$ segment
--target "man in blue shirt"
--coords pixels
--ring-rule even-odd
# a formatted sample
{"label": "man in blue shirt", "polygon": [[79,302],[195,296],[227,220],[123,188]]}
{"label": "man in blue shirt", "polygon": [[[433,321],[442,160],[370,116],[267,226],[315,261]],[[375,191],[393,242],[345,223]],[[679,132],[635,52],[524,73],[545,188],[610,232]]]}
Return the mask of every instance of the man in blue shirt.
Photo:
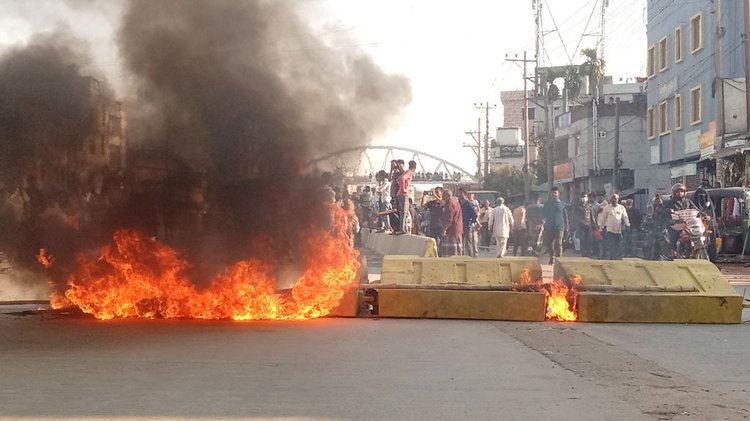
{"label": "man in blue shirt", "polygon": [[544,228],[544,244],[549,256],[549,264],[553,264],[556,257],[560,257],[562,253],[564,234],[569,228],[569,223],[567,211],[565,204],[560,199],[560,192],[558,187],[551,187],[549,200],[543,205],[543,214],[545,219]]}
{"label": "man in blue shirt", "polygon": [[468,200],[466,192],[462,190],[458,190],[458,198],[461,205],[463,224],[463,240],[464,250],[466,254],[472,257],[476,257],[476,253],[474,251],[471,243],[471,239],[473,226],[477,221],[477,213],[471,200]]}

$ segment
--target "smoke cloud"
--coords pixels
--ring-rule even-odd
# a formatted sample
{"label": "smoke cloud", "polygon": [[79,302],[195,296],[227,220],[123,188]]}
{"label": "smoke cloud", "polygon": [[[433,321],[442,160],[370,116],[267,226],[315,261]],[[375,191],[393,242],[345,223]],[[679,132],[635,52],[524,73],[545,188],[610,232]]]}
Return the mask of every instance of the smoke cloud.
{"label": "smoke cloud", "polygon": [[368,56],[343,54],[329,48],[311,34],[309,29],[289,7],[290,2],[266,1],[136,1],[131,2],[124,16],[119,41],[125,66],[136,76],[138,107],[152,111],[134,125],[149,132],[136,136],[154,145],[176,149],[192,168],[213,170],[224,180],[260,178],[278,183],[299,170],[300,165],[309,158],[347,146],[364,144],[387,129],[399,110],[410,101],[411,92],[408,81],[404,77],[385,74]]}
{"label": "smoke cloud", "polygon": [[[73,264],[73,249],[91,249],[120,228],[135,228],[183,246],[191,261],[212,261],[205,264],[196,263],[195,270],[215,272],[220,266],[251,255],[299,256],[299,245],[311,226],[327,224],[319,191],[323,180],[307,164],[309,159],[350,146],[361,145],[386,132],[411,100],[410,82],[400,75],[387,74],[365,54],[334,49],[318,38],[289,1],[236,0],[131,0],[118,8],[97,0],[69,0],[64,4],[70,14],[102,8],[96,16],[116,17],[116,60],[106,52],[104,61],[123,65],[114,72],[120,97],[127,102],[127,168],[124,175],[105,170],[105,186],[81,199],[81,187],[70,184],[55,187],[69,192],[70,212],[83,212],[81,229],[76,232],[66,220],[58,231],[49,224],[34,224],[43,228],[15,230],[10,242],[22,243],[26,257],[47,245],[61,270]],[[0,166],[3,180],[29,175],[27,157],[37,157],[40,140],[64,146],[56,150],[63,168],[76,169],[70,161],[81,154],[63,152],[80,150],[95,129],[87,76],[92,69],[86,43],[63,30],[35,38],[27,45],[0,56]],[[63,131],[36,124],[36,110],[64,116],[72,124]],[[62,180],[77,178],[72,174],[52,178]],[[39,195],[50,192],[48,184]],[[104,79],[96,73],[104,88]]]}

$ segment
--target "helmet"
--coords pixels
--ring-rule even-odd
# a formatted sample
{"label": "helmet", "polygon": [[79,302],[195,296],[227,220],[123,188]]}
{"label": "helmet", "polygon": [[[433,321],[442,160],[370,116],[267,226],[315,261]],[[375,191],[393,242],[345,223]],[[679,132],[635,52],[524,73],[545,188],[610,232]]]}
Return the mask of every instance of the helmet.
{"label": "helmet", "polygon": [[685,185],[681,183],[676,183],[678,184],[674,184],[671,189],[672,191],[672,195],[677,195],[680,191],[685,192],[687,191],[687,189]]}

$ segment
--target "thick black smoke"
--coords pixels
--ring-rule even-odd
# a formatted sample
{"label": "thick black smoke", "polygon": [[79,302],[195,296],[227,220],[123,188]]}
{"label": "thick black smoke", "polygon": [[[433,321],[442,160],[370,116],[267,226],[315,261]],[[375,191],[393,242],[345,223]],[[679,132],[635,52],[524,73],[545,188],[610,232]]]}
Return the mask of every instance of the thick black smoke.
{"label": "thick black smoke", "polygon": [[[61,30],[54,33],[37,36],[26,46],[6,51],[0,58],[0,152],[0,178],[8,189],[21,187],[22,175],[31,174],[40,178],[41,172],[51,170],[38,164],[51,154],[59,154],[59,168],[74,169],[78,164],[76,155],[66,152],[78,150],[94,129],[90,86],[91,80],[82,75],[80,68],[89,62],[81,40],[76,39],[66,31]],[[57,188],[62,188],[68,174],[59,174]]]}
{"label": "thick black smoke", "polygon": [[[20,247],[27,258],[41,246],[48,246],[62,268],[71,263],[75,249],[93,250],[120,228],[137,228],[185,249],[192,261],[207,260],[196,270],[212,270],[250,254],[297,255],[309,227],[326,223],[320,194],[321,178],[306,163],[312,158],[353,145],[367,144],[373,137],[386,132],[412,97],[409,82],[402,76],[386,74],[365,54],[331,48],[316,36],[287,1],[245,0],[131,0],[118,15],[117,48],[124,68],[120,94],[127,102],[127,169],[119,175],[116,168],[106,169],[103,189],[92,189],[76,170],[87,140],[97,131],[92,104],[91,79],[83,42],[61,32],[36,38],[28,45],[6,53],[0,59],[0,177],[20,185],[21,178],[49,168],[32,168],[56,160],[68,174],[46,175],[39,197],[54,198],[62,211],[46,212],[61,221],[77,212],[83,217],[80,231],[63,224],[57,231],[41,217],[27,218],[11,236],[0,232],[0,238]],[[70,0],[75,10],[101,6],[98,1]],[[44,124],[45,115],[54,116],[47,121],[64,122],[53,127]],[[39,207],[53,204],[39,200]]]}
{"label": "thick black smoke", "polygon": [[[231,254],[243,240],[263,233],[274,239],[280,253],[301,242],[299,237],[312,222],[321,198],[315,193],[318,188],[305,166],[310,158],[348,146],[366,144],[376,135],[384,132],[411,98],[410,85],[404,77],[384,73],[368,56],[331,49],[316,37],[289,6],[292,2],[249,0],[189,1],[177,0],[157,1],[133,0],[125,12],[118,39],[124,64],[135,80],[137,102],[130,110],[130,141],[146,151],[152,148],[176,155],[189,169],[203,174],[212,192],[209,204],[219,225],[220,239],[209,248],[224,256]],[[174,180],[164,197],[181,190],[180,180]],[[183,201],[181,194],[175,194],[175,201]],[[216,247],[231,244],[219,252]]]}
{"label": "thick black smoke", "polygon": [[278,184],[299,171],[299,165],[311,157],[349,145],[361,145],[388,128],[391,120],[410,99],[410,86],[403,77],[384,74],[367,56],[348,54],[330,49],[310,33],[308,28],[288,6],[291,2],[253,0],[185,1],[157,1],[138,0],[130,2],[119,36],[121,51],[126,67],[137,77],[138,106],[153,111],[138,127],[151,131],[138,136],[155,144],[177,149],[193,168],[215,171],[224,180],[259,178]]}

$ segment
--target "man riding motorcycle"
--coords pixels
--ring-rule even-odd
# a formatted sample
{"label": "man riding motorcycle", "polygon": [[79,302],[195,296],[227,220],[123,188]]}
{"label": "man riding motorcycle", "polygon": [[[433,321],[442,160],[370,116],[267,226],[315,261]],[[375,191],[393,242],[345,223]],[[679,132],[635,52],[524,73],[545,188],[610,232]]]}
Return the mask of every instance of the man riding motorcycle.
{"label": "man riding motorcycle", "polygon": [[[679,211],[693,209],[698,211],[702,210],[686,197],[687,190],[686,186],[680,182],[672,186],[672,195],[669,201],[665,204],[665,208],[672,214],[672,224],[681,224],[681,220],[675,215]],[[670,245],[673,256],[677,257],[678,245],[682,228],[676,229],[674,226],[669,229]]]}

